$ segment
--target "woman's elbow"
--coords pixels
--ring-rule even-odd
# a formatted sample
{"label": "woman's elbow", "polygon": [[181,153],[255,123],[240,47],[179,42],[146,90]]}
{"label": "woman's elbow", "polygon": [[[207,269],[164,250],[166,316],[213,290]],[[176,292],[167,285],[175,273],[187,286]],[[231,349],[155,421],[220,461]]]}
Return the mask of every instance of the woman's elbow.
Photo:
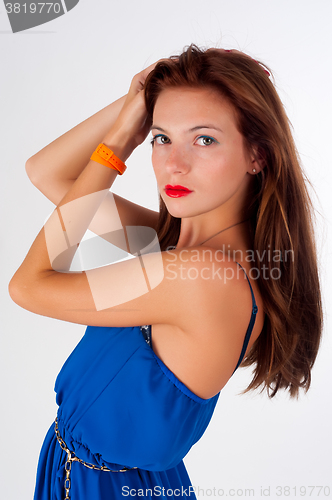
{"label": "woman's elbow", "polygon": [[19,305],[19,301],[18,297],[19,291],[19,286],[18,288],[15,278],[15,274],[12,279],[10,281],[8,287],[8,291],[11,298],[15,303]]}
{"label": "woman's elbow", "polygon": [[39,169],[37,164],[34,158],[34,156],[33,156],[27,160],[25,164],[25,167],[26,173],[29,179],[32,183],[34,185],[37,187],[38,182],[40,177],[39,173]]}
{"label": "woman's elbow", "polygon": [[11,298],[15,303],[21,307],[26,308],[25,305],[27,300],[27,296],[29,295],[28,287],[16,272],[10,281],[8,285],[8,291]]}

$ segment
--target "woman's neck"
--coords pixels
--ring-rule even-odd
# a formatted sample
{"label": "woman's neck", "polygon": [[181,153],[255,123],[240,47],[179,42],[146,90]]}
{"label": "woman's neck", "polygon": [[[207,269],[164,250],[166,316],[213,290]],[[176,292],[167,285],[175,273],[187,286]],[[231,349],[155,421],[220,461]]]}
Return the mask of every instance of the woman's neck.
{"label": "woman's neck", "polygon": [[195,247],[203,244],[210,247],[218,249],[232,254],[235,251],[240,250],[249,249],[251,245],[249,227],[249,220],[245,218],[236,217],[240,220],[228,220],[221,223],[194,225],[192,219],[181,219],[181,229],[180,234],[176,248],[186,248]]}

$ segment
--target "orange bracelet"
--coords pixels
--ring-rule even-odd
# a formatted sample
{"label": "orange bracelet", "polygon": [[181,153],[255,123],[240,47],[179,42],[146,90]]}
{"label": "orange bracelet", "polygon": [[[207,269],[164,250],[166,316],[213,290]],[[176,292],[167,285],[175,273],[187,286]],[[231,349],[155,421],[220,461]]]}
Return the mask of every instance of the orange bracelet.
{"label": "orange bracelet", "polygon": [[99,163],[107,167],[117,170],[120,175],[124,173],[127,167],[107,146],[102,143],[100,143],[90,158],[90,159]]}

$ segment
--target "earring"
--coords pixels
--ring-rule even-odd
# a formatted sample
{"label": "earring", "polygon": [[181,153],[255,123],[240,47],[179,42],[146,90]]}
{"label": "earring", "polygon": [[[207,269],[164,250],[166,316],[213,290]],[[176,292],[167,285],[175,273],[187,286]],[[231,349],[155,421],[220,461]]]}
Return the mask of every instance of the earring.
{"label": "earring", "polygon": [[252,170],[255,174],[256,170],[254,167]]}

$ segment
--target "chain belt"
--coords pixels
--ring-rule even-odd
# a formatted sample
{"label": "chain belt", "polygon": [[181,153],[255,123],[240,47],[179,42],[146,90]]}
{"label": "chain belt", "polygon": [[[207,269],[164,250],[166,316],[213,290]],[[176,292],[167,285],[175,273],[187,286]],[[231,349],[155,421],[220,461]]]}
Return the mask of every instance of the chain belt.
{"label": "chain belt", "polygon": [[55,431],[56,437],[59,443],[61,448],[67,453],[67,459],[65,465],[66,479],[65,477],[64,487],[66,495],[64,500],[70,500],[69,492],[71,487],[70,474],[71,470],[72,462],[76,461],[81,463],[84,466],[90,469],[94,470],[110,472],[125,472],[129,470],[138,469],[135,467],[129,468],[125,467],[119,470],[114,470],[110,469],[105,466],[98,466],[86,462],[77,457],[75,453],[67,448],[66,444],[62,438],[59,431],[58,426],[58,417],[55,420]]}

